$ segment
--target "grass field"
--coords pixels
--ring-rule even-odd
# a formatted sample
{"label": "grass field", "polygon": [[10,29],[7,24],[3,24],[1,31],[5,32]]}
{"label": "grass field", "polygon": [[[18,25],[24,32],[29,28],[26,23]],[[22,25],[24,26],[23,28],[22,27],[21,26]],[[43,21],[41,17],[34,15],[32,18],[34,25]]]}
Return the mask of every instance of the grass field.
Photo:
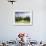
{"label": "grass field", "polygon": [[15,22],[17,23],[30,23],[30,22],[22,20],[20,21]]}

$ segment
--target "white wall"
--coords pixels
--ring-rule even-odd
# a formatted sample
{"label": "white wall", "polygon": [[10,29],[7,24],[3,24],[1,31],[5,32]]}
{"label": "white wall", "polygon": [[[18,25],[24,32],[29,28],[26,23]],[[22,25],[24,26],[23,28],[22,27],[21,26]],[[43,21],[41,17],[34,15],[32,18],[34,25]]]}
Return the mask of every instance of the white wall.
{"label": "white wall", "polygon": [[[15,39],[16,38],[18,33],[21,32],[26,32],[31,34],[31,38],[35,40],[39,40],[37,41],[44,40],[42,41],[46,40],[46,0],[17,0],[16,3],[13,4],[13,5],[9,2],[6,0],[0,0],[0,40],[8,40]],[[12,23],[15,23],[13,22],[13,18],[15,14],[14,15],[15,11],[16,10],[33,10],[33,25],[31,26],[16,26]]]}

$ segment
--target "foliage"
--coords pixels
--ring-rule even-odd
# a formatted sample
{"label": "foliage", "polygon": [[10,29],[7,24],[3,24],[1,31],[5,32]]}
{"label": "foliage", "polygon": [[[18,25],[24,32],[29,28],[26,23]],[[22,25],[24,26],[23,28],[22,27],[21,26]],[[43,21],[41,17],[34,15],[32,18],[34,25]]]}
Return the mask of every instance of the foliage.
{"label": "foliage", "polygon": [[30,22],[30,17],[28,16],[24,17],[15,17],[15,21],[18,22],[23,20],[24,21]]}

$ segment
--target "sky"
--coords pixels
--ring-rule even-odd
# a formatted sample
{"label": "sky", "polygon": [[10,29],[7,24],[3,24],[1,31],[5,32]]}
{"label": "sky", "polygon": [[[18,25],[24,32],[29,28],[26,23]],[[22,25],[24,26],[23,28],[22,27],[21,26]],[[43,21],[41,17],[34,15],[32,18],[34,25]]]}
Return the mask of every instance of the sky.
{"label": "sky", "polygon": [[17,17],[20,16],[18,17],[22,16],[20,17],[26,17],[27,16],[32,17],[32,12],[15,12],[15,16]]}

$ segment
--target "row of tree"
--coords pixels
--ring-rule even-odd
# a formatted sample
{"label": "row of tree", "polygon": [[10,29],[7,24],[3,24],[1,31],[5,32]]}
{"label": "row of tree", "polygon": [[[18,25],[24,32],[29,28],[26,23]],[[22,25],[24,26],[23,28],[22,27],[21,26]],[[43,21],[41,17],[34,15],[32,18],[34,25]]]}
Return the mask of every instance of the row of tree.
{"label": "row of tree", "polygon": [[18,22],[18,21],[22,21],[22,20],[30,22],[30,17],[29,16],[27,17],[15,17],[15,21]]}

